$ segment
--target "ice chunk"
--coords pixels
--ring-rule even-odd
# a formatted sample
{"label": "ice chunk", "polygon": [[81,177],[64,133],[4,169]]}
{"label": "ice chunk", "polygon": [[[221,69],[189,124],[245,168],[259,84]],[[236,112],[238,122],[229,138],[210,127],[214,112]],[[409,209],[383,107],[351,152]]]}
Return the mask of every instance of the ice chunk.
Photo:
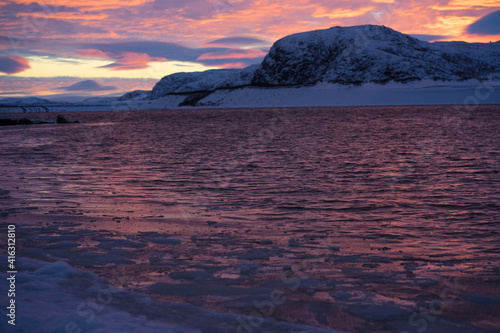
{"label": "ice chunk", "polygon": [[240,273],[246,275],[251,274],[257,272],[259,265],[256,263],[247,262],[243,262],[240,268]]}

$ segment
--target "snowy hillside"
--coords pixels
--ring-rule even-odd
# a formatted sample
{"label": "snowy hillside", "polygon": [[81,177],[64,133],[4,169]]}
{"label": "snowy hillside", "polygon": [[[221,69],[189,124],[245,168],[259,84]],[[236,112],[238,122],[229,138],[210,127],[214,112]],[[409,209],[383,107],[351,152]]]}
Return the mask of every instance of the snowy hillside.
{"label": "snowy hillside", "polygon": [[257,65],[253,65],[243,69],[226,69],[210,70],[203,72],[179,73],[166,76],[159,81],[154,87],[152,91],[152,98],[156,99],[169,94],[174,94],[207,91],[213,91],[219,88],[229,88],[241,86],[246,86],[251,84]]}
{"label": "snowy hillside", "polygon": [[[435,82],[431,80],[424,80],[405,83],[391,82],[386,84],[366,83],[360,86],[335,83],[319,83],[313,86],[297,87],[247,87],[239,89],[221,89],[197,101],[196,106],[203,107],[236,108],[300,107],[334,107],[365,106],[438,105],[459,105],[477,102],[477,104],[500,104],[500,81],[492,82],[481,82],[476,80],[445,82]],[[163,103],[171,108],[173,103]],[[167,102],[175,102],[171,100]]]}
{"label": "snowy hillside", "polygon": [[151,99],[151,97],[152,91],[139,90],[135,90],[135,91],[128,92],[117,99],[119,100],[117,101],[139,100],[144,100]]}

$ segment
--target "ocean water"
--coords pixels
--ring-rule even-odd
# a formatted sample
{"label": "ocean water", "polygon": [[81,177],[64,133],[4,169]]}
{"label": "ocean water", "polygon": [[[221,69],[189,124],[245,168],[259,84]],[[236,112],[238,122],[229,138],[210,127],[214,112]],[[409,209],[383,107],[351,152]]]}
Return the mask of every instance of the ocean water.
{"label": "ocean water", "polygon": [[[66,115],[69,120],[82,119],[81,124],[0,127],[0,203],[9,216],[0,218],[2,225],[15,224],[18,230],[19,256],[50,262],[58,260],[105,278],[110,283],[166,304],[178,302],[216,313],[232,313],[233,322],[194,327],[202,331],[291,331],[290,326],[274,327],[267,322],[273,318],[280,322],[354,332],[375,331],[398,332],[451,331],[490,332],[500,328],[497,317],[500,299],[500,106],[441,106],[337,108],[303,108],[72,113]],[[55,114],[37,114],[35,118],[55,118]],[[277,290],[284,295],[283,303],[272,294]],[[451,289],[453,297],[442,298],[443,291]]]}

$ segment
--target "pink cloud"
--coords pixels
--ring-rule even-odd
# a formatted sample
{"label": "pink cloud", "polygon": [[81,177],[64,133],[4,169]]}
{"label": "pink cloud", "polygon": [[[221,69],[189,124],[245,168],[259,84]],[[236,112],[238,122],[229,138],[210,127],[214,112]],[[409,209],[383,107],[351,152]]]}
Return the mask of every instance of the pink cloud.
{"label": "pink cloud", "polygon": [[124,52],[116,53],[110,52],[106,52],[96,49],[86,49],[82,50],[78,50],[76,54],[81,57],[88,58],[107,59],[111,59],[116,62],[106,65],[99,67],[102,68],[109,68],[112,70],[131,70],[142,69],[147,68],[150,62],[160,62],[167,61],[167,59],[162,57],[152,57],[146,53]]}
{"label": "pink cloud", "polygon": [[[87,9],[97,10],[112,9],[127,7],[136,6],[152,1],[150,0],[110,0],[106,1],[98,0],[88,0],[83,2],[79,0],[59,0],[56,2],[57,6],[78,7],[83,7]],[[38,0],[37,3],[41,6],[47,6],[54,5],[54,0]],[[29,0],[15,0],[15,2],[29,4],[35,1]]]}
{"label": "pink cloud", "polygon": [[84,50],[77,50],[76,55],[81,57],[88,58],[111,59],[113,58],[113,57],[111,53],[104,52],[100,50],[94,49],[86,49]]}
{"label": "pink cloud", "polygon": [[[191,47],[202,45],[212,40],[222,41],[226,47],[255,46],[254,42],[261,40],[272,42],[289,34],[325,28],[338,25],[345,26],[364,24],[376,24],[385,25],[403,33],[446,35],[458,40],[481,41],[481,36],[467,34],[466,28],[477,19],[499,8],[498,0],[440,0],[409,1],[387,0],[260,0],[256,1],[222,0],[161,1],[147,0],[114,0],[110,1],[92,0],[83,2],[75,0],[61,0],[56,3],[52,0],[12,0],[0,5],[0,11],[5,8],[9,15],[2,19],[0,36],[8,36],[12,33],[20,38],[31,37],[66,38],[70,36],[74,40],[87,42],[110,39],[125,40],[130,39],[169,42]],[[235,36],[249,36],[253,38],[247,38],[247,44],[227,44]]]}
{"label": "pink cloud", "polygon": [[160,62],[167,61],[167,58],[157,57],[152,57],[147,54],[143,53],[123,52],[117,55],[112,55],[116,62],[100,67],[103,68],[109,68],[113,70],[130,70],[143,69],[147,68],[150,62]]}

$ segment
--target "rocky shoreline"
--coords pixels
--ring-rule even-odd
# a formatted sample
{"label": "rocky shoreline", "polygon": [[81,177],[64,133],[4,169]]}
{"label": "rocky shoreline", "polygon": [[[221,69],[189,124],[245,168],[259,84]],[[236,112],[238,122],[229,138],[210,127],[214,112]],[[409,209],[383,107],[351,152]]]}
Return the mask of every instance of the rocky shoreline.
{"label": "rocky shoreline", "polygon": [[80,119],[72,122],[69,121],[61,115],[58,115],[55,121],[46,120],[40,119],[29,119],[24,117],[20,119],[13,119],[6,117],[0,117],[0,126],[25,125],[42,124],[53,124],[57,123],[58,124],[81,123]]}

